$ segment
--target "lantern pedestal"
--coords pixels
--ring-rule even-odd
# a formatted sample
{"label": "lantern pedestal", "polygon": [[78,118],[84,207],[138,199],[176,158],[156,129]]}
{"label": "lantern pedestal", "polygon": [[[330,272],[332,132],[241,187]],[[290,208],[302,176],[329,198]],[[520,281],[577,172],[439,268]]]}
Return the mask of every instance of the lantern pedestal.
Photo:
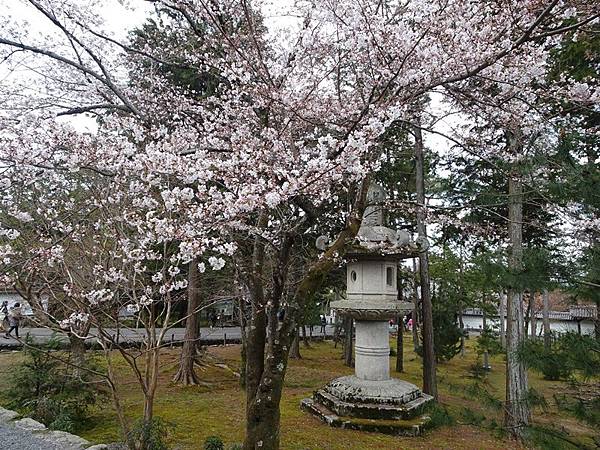
{"label": "lantern pedestal", "polygon": [[346,300],[331,304],[340,314],[351,315],[356,321],[355,364],[355,375],[339,377],[315,392],[312,398],[304,399],[301,403],[302,408],[319,418],[330,426],[397,435],[412,436],[420,435],[428,422],[430,417],[424,415],[426,407],[433,399],[411,383],[390,377],[390,366],[389,325],[388,320],[380,320],[386,316],[393,316],[412,308],[412,304],[401,302],[379,303],[379,310],[363,302],[350,302]]}

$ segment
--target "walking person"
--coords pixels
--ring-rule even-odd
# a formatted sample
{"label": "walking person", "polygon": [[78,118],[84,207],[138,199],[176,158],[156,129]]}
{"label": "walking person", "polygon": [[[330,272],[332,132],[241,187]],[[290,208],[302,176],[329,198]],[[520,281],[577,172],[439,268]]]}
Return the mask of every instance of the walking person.
{"label": "walking person", "polygon": [[16,338],[19,339],[19,325],[22,318],[22,312],[21,308],[20,303],[15,303],[15,305],[9,310],[8,315],[9,329],[5,335],[5,339],[11,337],[11,333],[14,329]]}
{"label": "walking person", "polygon": [[326,327],[327,321],[325,315],[321,315],[321,332],[323,335],[324,337],[326,334]]}
{"label": "walking person", "polygon": [[8,313],[9,315],[8,306],[8,301],[4,300],[6,301],[3,301],[0,307],[0,328],[4,331],[8,330],[9,326],[8,325]]}

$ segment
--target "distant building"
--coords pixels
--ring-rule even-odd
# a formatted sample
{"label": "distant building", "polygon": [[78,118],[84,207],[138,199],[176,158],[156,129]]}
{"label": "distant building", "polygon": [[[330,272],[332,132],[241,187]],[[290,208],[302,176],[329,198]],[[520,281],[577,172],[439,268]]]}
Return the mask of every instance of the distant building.
{"label": "distant building", "polygon": [[[594,334],[594,321],[597,316],[597,309],[595,305],[576,305],[569,307],[567,311],[549,311],[550,326],[551,331],[559,333],[572,332],[577,332],[581,334]],[[483,326],[483,310],[476,308],[466,308],[463,312],[463,320],[464,326],[467,331],[480,331]],[[535,312],[535,323],[537,332],[539,335],[543,334],[543,328],[542,324],[543,316],[542,311]],[[487,318],[492,327],[499,330],[499,316]]]}
{"label": "distant building", "polygon": [[200,316],[208,320],[210,314],[214,312],[217,316],[221,316],[221,320],[228,322],[232,321],[237,319],[238,313],[237,315],[235,300],[233,299],[224,299],[213,303],[209,306],[203,309]]}

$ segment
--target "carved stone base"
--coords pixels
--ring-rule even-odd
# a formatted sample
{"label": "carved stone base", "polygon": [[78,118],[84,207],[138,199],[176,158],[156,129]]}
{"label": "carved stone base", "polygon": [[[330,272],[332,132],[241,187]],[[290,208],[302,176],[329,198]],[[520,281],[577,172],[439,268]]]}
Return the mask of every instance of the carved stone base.
{"label": "carved stone base", "polygon": [[368,419],[344,416],[340,416],[330,410],[325,406],[310,398],[301,401],[301,408],[318,418],[325,423],[332,427],[387,434],[398,436],[418,436],[422,434],[430,421],[429,417],[425,415],[408,420]]}
{"label": "carved stone base", "polygon": [[354,376],[346,376],[334,380],[323,388],[315,392],[312,399],[303,399],[301,406],[304,410],[312,413],[331,426],[378,432],[389,434],[414,436],[420,435],[430,418],[424,414],[427,405],[432,401],[432,397],[423,393],[413,384],[397,379],[392,379],[381,381],[371,381],[361,380]]}

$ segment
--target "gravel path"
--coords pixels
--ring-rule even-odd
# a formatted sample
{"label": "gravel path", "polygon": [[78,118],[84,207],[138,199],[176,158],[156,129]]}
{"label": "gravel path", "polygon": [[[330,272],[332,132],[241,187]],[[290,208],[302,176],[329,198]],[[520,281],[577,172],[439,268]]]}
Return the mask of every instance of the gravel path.
{"label": "gravel path", "polygon": [[5,450],[60,450],[64,449],[64,446],[56,445],[46,440],[39,438],[29,431],[19,429],[12,425],[0,424],[0,449]]}

